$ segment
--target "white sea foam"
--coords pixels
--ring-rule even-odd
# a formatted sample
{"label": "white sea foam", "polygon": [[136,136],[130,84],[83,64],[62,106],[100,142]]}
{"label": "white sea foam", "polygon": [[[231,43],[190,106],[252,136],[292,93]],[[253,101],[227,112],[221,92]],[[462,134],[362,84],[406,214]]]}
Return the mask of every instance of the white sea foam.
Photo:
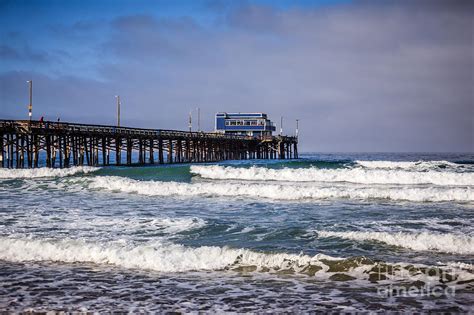
{"label": "white sea foam", "polygon": [[418,251],[431,251],[469,255],[474,254],[474,237],[465,235],[445,234],[430,233],[426,232],[414,233],[407,233],[401,232],[397,233],[379,232],[369,232],[355,231],[345,232],[323,231],[318,231],[317,234],[321,237],[335,237],[360,241],[376,241],[385,243],[390,245],[402,247]]}
{"label": "white sea foam", "polygon": [[452,188],[430,187],[425,188],[373,187],[322,187],[303,185],[266,184],[254,183],[192,183],[145,181],[140,181],[127,178],[111,176],[99,176],[90,179],[89,188],[156,196],[210,196],[233,197],[249,197],[282,200],[327,199],[381,199],[402,200],[420,202],[465,201],[474,201],[474,193],[470,187],[464,188]]}
{"label": "white sea foam", "polygon": [[468,173],[442,172],[437,171],[417,172],[402,170],[376,169],[352,168],[331,169],[305,168],[294,169],[290,168],[276,169],[272,169],[260,167],[254,167],[246,168],[215,165],[209,166],[200,166],[192,165],[191,172],[204,178],[226,180],[230,179],[254,181],[278,181],[301,182],[345,182],[363,184],[396,184],[405,185],[428,184],[443,186],[467,186],[474,185],[474,172]]}
{"label": "white sea foam", "polygon": [[447,161],[442,160],[440,161],[370,161],[356,160],[355,163],[366,168],[373,168],[377,169],[381,168],[384,169],[398,169],[421,170],[433,169],[452,168],[457,168],[462,167],[462,165]]}
{"label": "white sea foam", "polygon": [[[454,269],[459,269],[469,271],[473,273],[474,273],[474,264],[470,263],[456,262],[450,262],[445,265]],[[438,264],[443,265],[443,263],[440,263]]]}
{"label": "white sea foam", "polygon": [[200,228],[206,226],[206,221],[200,218],[193,217],[191,218],[177,218],[165,217],[161,218],[131,217],[120,218],[110,217],[99,217],[96,216],[92,217],[80,218],[72,217],[70,223],[67,223],[67,228],[75,228],[94,227],[107,230],[112,229],[112,230],[129,231],[131,232],[136,231],[152,230],[156,231],[159,230],[168,233],[173,234]]}
{"label": "white sea foam", "polygon": [[[171,243],[160,243],[137,245],[122,243],[114,243],[86,242],[79,240],[66,239],[58,240],[0,237],[0,259],[15,262],[42,261],[77,263],[111,264],[119,267],[166,272],[184,272],[189,271],[233,269],[239,271],[241,267],[256,267],[250,270],[277,272],[284,270],[312,274],[315,278],[327,280],[336,273],[343,272],[359,280],[368,280],[370,274],[378,274],[385,263],[381,267],[378,263],[362,258],[337,258],[321,254],[311,256],[302,254],[274,253],[257,252],[246,249],[234,249],[225,247],[205,246],[193,248]],[[399,280],[403,278],[425,281],[438,281],[439,277],[420,272],[412,274],[402,268],[394,268],[392,273],[384,273],[388,279]],[[457,281],[472,280],[474,275],[469,271],[450,264],[448,271],[457,274]],[[400,267],[409,265],[402,263],[398,263]],[[423,266],[411,266],[412,270]]]}
{"label": "white sea foam", "polygon": [[224,247],[206,246],[195,248],[186,247],[181,245],[158,243],[150,245],[140,245],[136,246],[123,244],[88,243],[76,240],[62,240],[58,241],[34,239],[16,239],[0,237],[0,259],[17,262],[30,261],[52,261],[72,263],[77,262],[88,262],[100,264],[113,264],[121,267],[161,271],[166,272],[180,272],[194,270],[218,270],[235,264],[248,265],[271,268],[284,268],[289,265],[293,266],[304,266],[323,258],[332,258],[324,255],[318,255],[311,257],[306,255],[280,254],[270,254],[254,252],[246,249],[232,249]]}
{"label": "white sea foam", "polygon": [[[177,233],[190,230],[202,228],[206,225],[206,221],[200,218],[162,218],[158,219],[153,219],[151,223],[161,227],[167,232],[170,233]],[[150,223],[144,223],[148,225]]]}
{"label": "white sea foam", "polygon": [[94,172],[100,169],[98,167],[80,166],[77,167],[66,168],[60,169],[46,168],[24,169],[0,169],[0,179],[32,178],[53,177],[61,177],[70,176],[78,174],[85,174],[89,173]]}

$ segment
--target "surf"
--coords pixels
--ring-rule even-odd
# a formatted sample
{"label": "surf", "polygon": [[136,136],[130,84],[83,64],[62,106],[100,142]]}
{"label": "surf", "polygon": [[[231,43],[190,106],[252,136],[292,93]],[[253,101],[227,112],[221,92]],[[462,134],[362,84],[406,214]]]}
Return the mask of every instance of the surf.
{"label": "surf", "polygon": [[54,168],[45,168],[23,169],[0,169],[0,179],[19,179],[42,178],[49,178],[64,177],[76,175],[92,173],[97,171],[101,168],[97,167],[85,166],[77,166],[75,167],[58,169]]}
{"label": "surf", "polygon": [[224,182],[220,183],[208,182],[185,183],[177,182],[143,181],[114,176],[97,176],[87,180],[85,184],[88,188],[116,192],[133,193],[142,195],[155,196],[205,197],[209,196],[222,197],[248,197],[260,199],[297,201],[304,200],[343,199],[367,200],[376,199],[384,199],[398,201],[429,202],[444,202],[448,201],[467,202],[474,202],[474,193],[470,187],[458,188],[422,187],[355,187],[339,186],[323,187],[311,185],[291,185],[270,183],[234,183]]}
{"label": "surf", "polygon": [[190,169],[191,173],[202,178],[218,180],[272,181],[303,182],[343,182],[359,184],[382,184],[405,185],[417,185],[428,184],[440,186],[470,186],[474,185],[474,173],[462,173],[433,171],[421,172],[414,172],[405,170],[350,168],[326,169],[320,169],[315,167],[294,169],[294,168],[273,169],[253,166],[249,168],[216,165],[206,166],[202,166],[192,165]]}
{"label": "surf", "polygon": [[112,265],[129,269],[151,270],[160,272],[217,271],[231,270],[237,272],[296,273],[303,274],[323,280],[345,281],[358,280],[373,282],[390,279],[397,281],[401,279],[443,283],[447,281],[453,285],[466,283],[473,280],[472,267],[452,264],[444,266],[432,266],[382,262],[363,257],[340,258],[319,254],[313,256],[302,254],[258,252],[249,249],[212,246],[189,247],[177,244],[157,242],[139,245],[108,242],[86,242],[81,240],[67,239],[54,240],[48,239],[16,238],[0,237],[0,259],[13,262],[49,262],[72,263],[90,263]]}
{"label": "surf", "polygon": [[431,169],[435,170],[464,168],[466,166],[445,160],[433,161],[388,161],[378,160],[370,161],[360,160],[356,160],[354,164],[370,169],[405,169],[409,170],[422,171]]}
{"label": "surf", "polygon": [[429,251],[447,253],[466,255],[474,254],[474,237],[466,235],[459,235],[447,233],[440,234],[440,233],[425,232],[413,233],[400,232],[394,233],[369,231],[371,232],[357,231],[347,231],[343,232],[333,231],[317,231],[317,236],[326,238],[333,237],[358,241],[365,242],[376,242],[409,249],[417,251]]}

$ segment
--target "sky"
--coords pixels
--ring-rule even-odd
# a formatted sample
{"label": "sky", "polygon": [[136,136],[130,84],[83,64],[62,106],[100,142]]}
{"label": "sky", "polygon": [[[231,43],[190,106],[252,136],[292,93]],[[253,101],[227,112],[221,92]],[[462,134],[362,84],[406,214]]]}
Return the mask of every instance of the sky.
{"label": "sky", "polygon": [[473,29],[474,2],[459,0],[320,0],[242,1],[204,0],[176,1],[146,0],[68,0],[0,0],[0,119],[28,119],[28,80],[33,80],[33,117],[83,123],[116,124],[116,95],[122,96],[121,121],[123,126],[186,130],[190,110],[196,123],[198,106],[201,112],[202,130],[213,130],[215,112],[265,112],[278,126],[283,116],[283,133],[291,135],[295,133],[296,118],[300,121],[300,152],[474,152]]}

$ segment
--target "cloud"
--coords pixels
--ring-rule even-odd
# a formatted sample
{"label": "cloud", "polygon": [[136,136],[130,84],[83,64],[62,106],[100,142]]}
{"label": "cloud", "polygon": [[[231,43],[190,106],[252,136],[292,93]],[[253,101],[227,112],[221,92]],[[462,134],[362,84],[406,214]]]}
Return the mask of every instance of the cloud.
{"label": "cloud", "polygon": [[[124,121],[147,127],[185,129],[188,110],[201,107],[204,127],[213,128],[213,114],[218,111],[266,111],[278,122],[280,114],[285,117],[285,131],[292,134],[296,118],[301,119],[301,144],[304,151],[474,151],[473,126],[473,77],[472,4],[461,1],[404,2],[361,2],[330,7],[277,9],[267,6],[249,4],[217,10],[216,24],[205,26],[193,17],[160,18],[149,14],[138,14],[117,17],[110,22],[97,52],[101,57],[95,68],[103,80],[68,78],[51,79],[47,74],[38,79],[45,80],[44,102],[50,104],[61,103],[68,117],[92,115],[96,121],[113,122],[114,111],[104,110],[113,106],[113,95],[121,94],[124,105]],[[15,97],[2,98],[12,116],[21,94],[9,82],[9,94],[18,93]],[[5,81],[14,79],[17,74],[9,73],[0,77],[0,83],[6,95]],[[73,32],[82,32],[79,21]],[[91,26],[84,24],[84,32],[91,32]],[[45,95],[54,90],[54,96]]]}
{"label": "cloud", "polygon": [[19,59],[20,57],[20,53],[11,47],[10,47],[6,45],[0,45],[0,58],[4,59]]}
{"label": "cloud", "polygon": [[[109,116],[109,112],[114,111],[114,106],[113,95],[109,95],[109,87],[100,82],[89,79],[83,79],[71,76],[65,76],[54,78],[39,73],[19,71],[0,73],[0,104],[2,104],[1,112],[3,118],[22,118],[27,117],[28,89],[27,80],[33,80],[33,112],[35,119],[43,115],[47,119],[55,120],[59,115],[64,120],[97,123],[111,123],[115,122],[113,114],[109,120],[103,118]],[[3,104],[9,105],[4,107]]]}
{"label": "cloud", "polygon": [[0,58],[4,61],[8,60],[21,61],[31,62],[38,63],[47,63],[50,61],[51,57],[47,52],[35,50],[29,46],[25,45],[20,49],[15,48],[6,44],[2,44],[0,47]]}

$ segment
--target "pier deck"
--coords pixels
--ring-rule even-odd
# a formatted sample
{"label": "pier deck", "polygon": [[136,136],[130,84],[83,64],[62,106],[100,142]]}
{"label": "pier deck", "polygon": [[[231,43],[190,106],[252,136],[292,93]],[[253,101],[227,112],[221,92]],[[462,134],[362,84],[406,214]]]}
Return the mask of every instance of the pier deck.
{"label": "pier deck", "polygon": [[42,166],[59,168],[84,165],[95,166],[119,165],[126,166],[152,164],[210,162],[229,160],[254,159],[289,159],[298,158],[297,138],[288,136],[277,136],[262,138],[257,138],[246,136],[240,136],[209,132],[192,132],[173,130],[149,129],[46,121],[12,120],[0,120],[0,167],[7,168],[36,168]]}

